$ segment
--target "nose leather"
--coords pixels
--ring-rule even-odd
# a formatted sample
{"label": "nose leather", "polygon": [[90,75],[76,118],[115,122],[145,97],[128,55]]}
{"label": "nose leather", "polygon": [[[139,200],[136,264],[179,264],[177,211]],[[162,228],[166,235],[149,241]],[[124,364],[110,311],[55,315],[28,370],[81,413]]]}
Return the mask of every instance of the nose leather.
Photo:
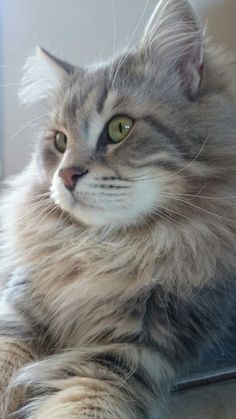
{"label": "nose leather", "polygon": [[60,169],[59,174],[59,175],[62,179],[65,186],[65,187],[71,191],[73,191],[75,188],[77,181],[88,172],[86,169],[86,171],[78,167],[70,167],[72,168],[68,168]]}

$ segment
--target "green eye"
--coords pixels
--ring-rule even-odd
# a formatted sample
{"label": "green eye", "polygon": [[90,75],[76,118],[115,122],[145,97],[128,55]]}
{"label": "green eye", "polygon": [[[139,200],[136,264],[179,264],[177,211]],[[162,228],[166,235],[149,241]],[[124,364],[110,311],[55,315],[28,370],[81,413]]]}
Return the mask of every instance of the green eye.
{"label": "green eye", "polygon": [[114,142],[114,143],[118,143],[125,139],[131,130],[134,124],[133,120],[131,118],[124,116],[117,116],[112,119],[108,126],[108,133],[110,140]]}
{"label": "green eye", "polygon": [[62,153],[64,153],[66,151],[67,143],[67,136],[63,133],[59,131],[57,131],[55,137],[55,146],[58,151]]}

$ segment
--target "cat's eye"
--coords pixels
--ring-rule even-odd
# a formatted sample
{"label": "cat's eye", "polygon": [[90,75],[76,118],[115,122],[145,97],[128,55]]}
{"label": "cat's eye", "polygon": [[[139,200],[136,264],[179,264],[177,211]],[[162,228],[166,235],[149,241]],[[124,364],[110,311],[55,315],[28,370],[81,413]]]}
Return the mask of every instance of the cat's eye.
{"label": "cat's eye", "polygon": [[133,120],[130,118],[126,116],[118,116],[113,118],[110,122],[108,126],[108,134],[111,141],[115,143],[118,143],[124,140],[130,132],[134,124]]}
{"label": "cat's eye", "polygon": [[55,135],[55,146],[56,148],[59,152],[64,153],[66,151],[67,143],[67,137],[63,132],[57,131]]}

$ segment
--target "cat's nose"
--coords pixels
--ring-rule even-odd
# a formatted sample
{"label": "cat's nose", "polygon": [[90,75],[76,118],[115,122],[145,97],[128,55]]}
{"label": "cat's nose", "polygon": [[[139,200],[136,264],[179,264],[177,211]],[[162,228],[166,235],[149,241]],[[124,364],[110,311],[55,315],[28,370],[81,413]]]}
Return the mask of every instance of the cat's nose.
{"label": "cat's nose", "polygon": [[80,178],[89,172],[87,171],[89,170],[84,170],[78,167],[70,167],[72,168],[68,168],[60,169],[59,174],[60,177],[62,178],[63,182],[67,189],[68,189],[71,191],[73,191],[79,178]]}

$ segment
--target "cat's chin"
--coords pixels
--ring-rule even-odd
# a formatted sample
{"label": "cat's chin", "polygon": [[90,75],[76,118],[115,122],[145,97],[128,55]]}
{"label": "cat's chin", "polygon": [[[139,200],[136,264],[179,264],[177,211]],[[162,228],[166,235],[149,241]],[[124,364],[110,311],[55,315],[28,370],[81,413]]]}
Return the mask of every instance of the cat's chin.
{"label": "cat's chin", "polygon": [[61,181],[55,174],[54,180],[50,189],[52,200],[64,211],[76,220],[90,226],[101,227],[112,229],[112,230],[130,226],[139,225],[145,222],[146,217],[150,216],[158,201],[158,189],[155,181],[150,180],[147,182],[138,182],[134,185],[132,190],[126,198],[124,202],[118,199],[119,195],[117,193],[117,200],[110,200],[101,196],[98,198],[89,192],[89,187],[87,190],[80,185],[80,189],[72,192],[67,189]]}
{"label": "cat's chin", "polygon": [[122,215],[120,210],[114,211],[108,211],[104,209],[96,207],[73,201],[73,199],[71,203],[67,201],[61,202],[57,200],[57,205],[59,205],[61,209],[69,214],[76,220],[84,224],[89,226],[110,228],[111,229],[117,229],[123,226],[127,226],[136,224],[140,222],[139,217],[133,217],[135,216],[127,213]]}
{"label": "cat's chin", "polygon": [[64,190],[62,194],[54,192],[50,194],[54,201],[60,208],[71,216],[76,220],[86,225],[97,227],[103,227],[111,229],[117,229],[126,226],[126,227],[131,225],[140,224],[145,217],[136,213],[130,209],[125,211],[118,208],[110,210],[94,205],[85,203],[74,198],[72,194]]}
{"label": "cat's chin", "polygon": [[98,227],[106,227],[116,229],[124,225],[129,225],[128,220],[123,217],[123,219],[119,215],[114,213],[110,213],[107,211],[103,211],[99,209],[92,208],[80,205],[78,205],[72,209],[74,210],[67,211],[76,219],[84,224],[91,226]]}

